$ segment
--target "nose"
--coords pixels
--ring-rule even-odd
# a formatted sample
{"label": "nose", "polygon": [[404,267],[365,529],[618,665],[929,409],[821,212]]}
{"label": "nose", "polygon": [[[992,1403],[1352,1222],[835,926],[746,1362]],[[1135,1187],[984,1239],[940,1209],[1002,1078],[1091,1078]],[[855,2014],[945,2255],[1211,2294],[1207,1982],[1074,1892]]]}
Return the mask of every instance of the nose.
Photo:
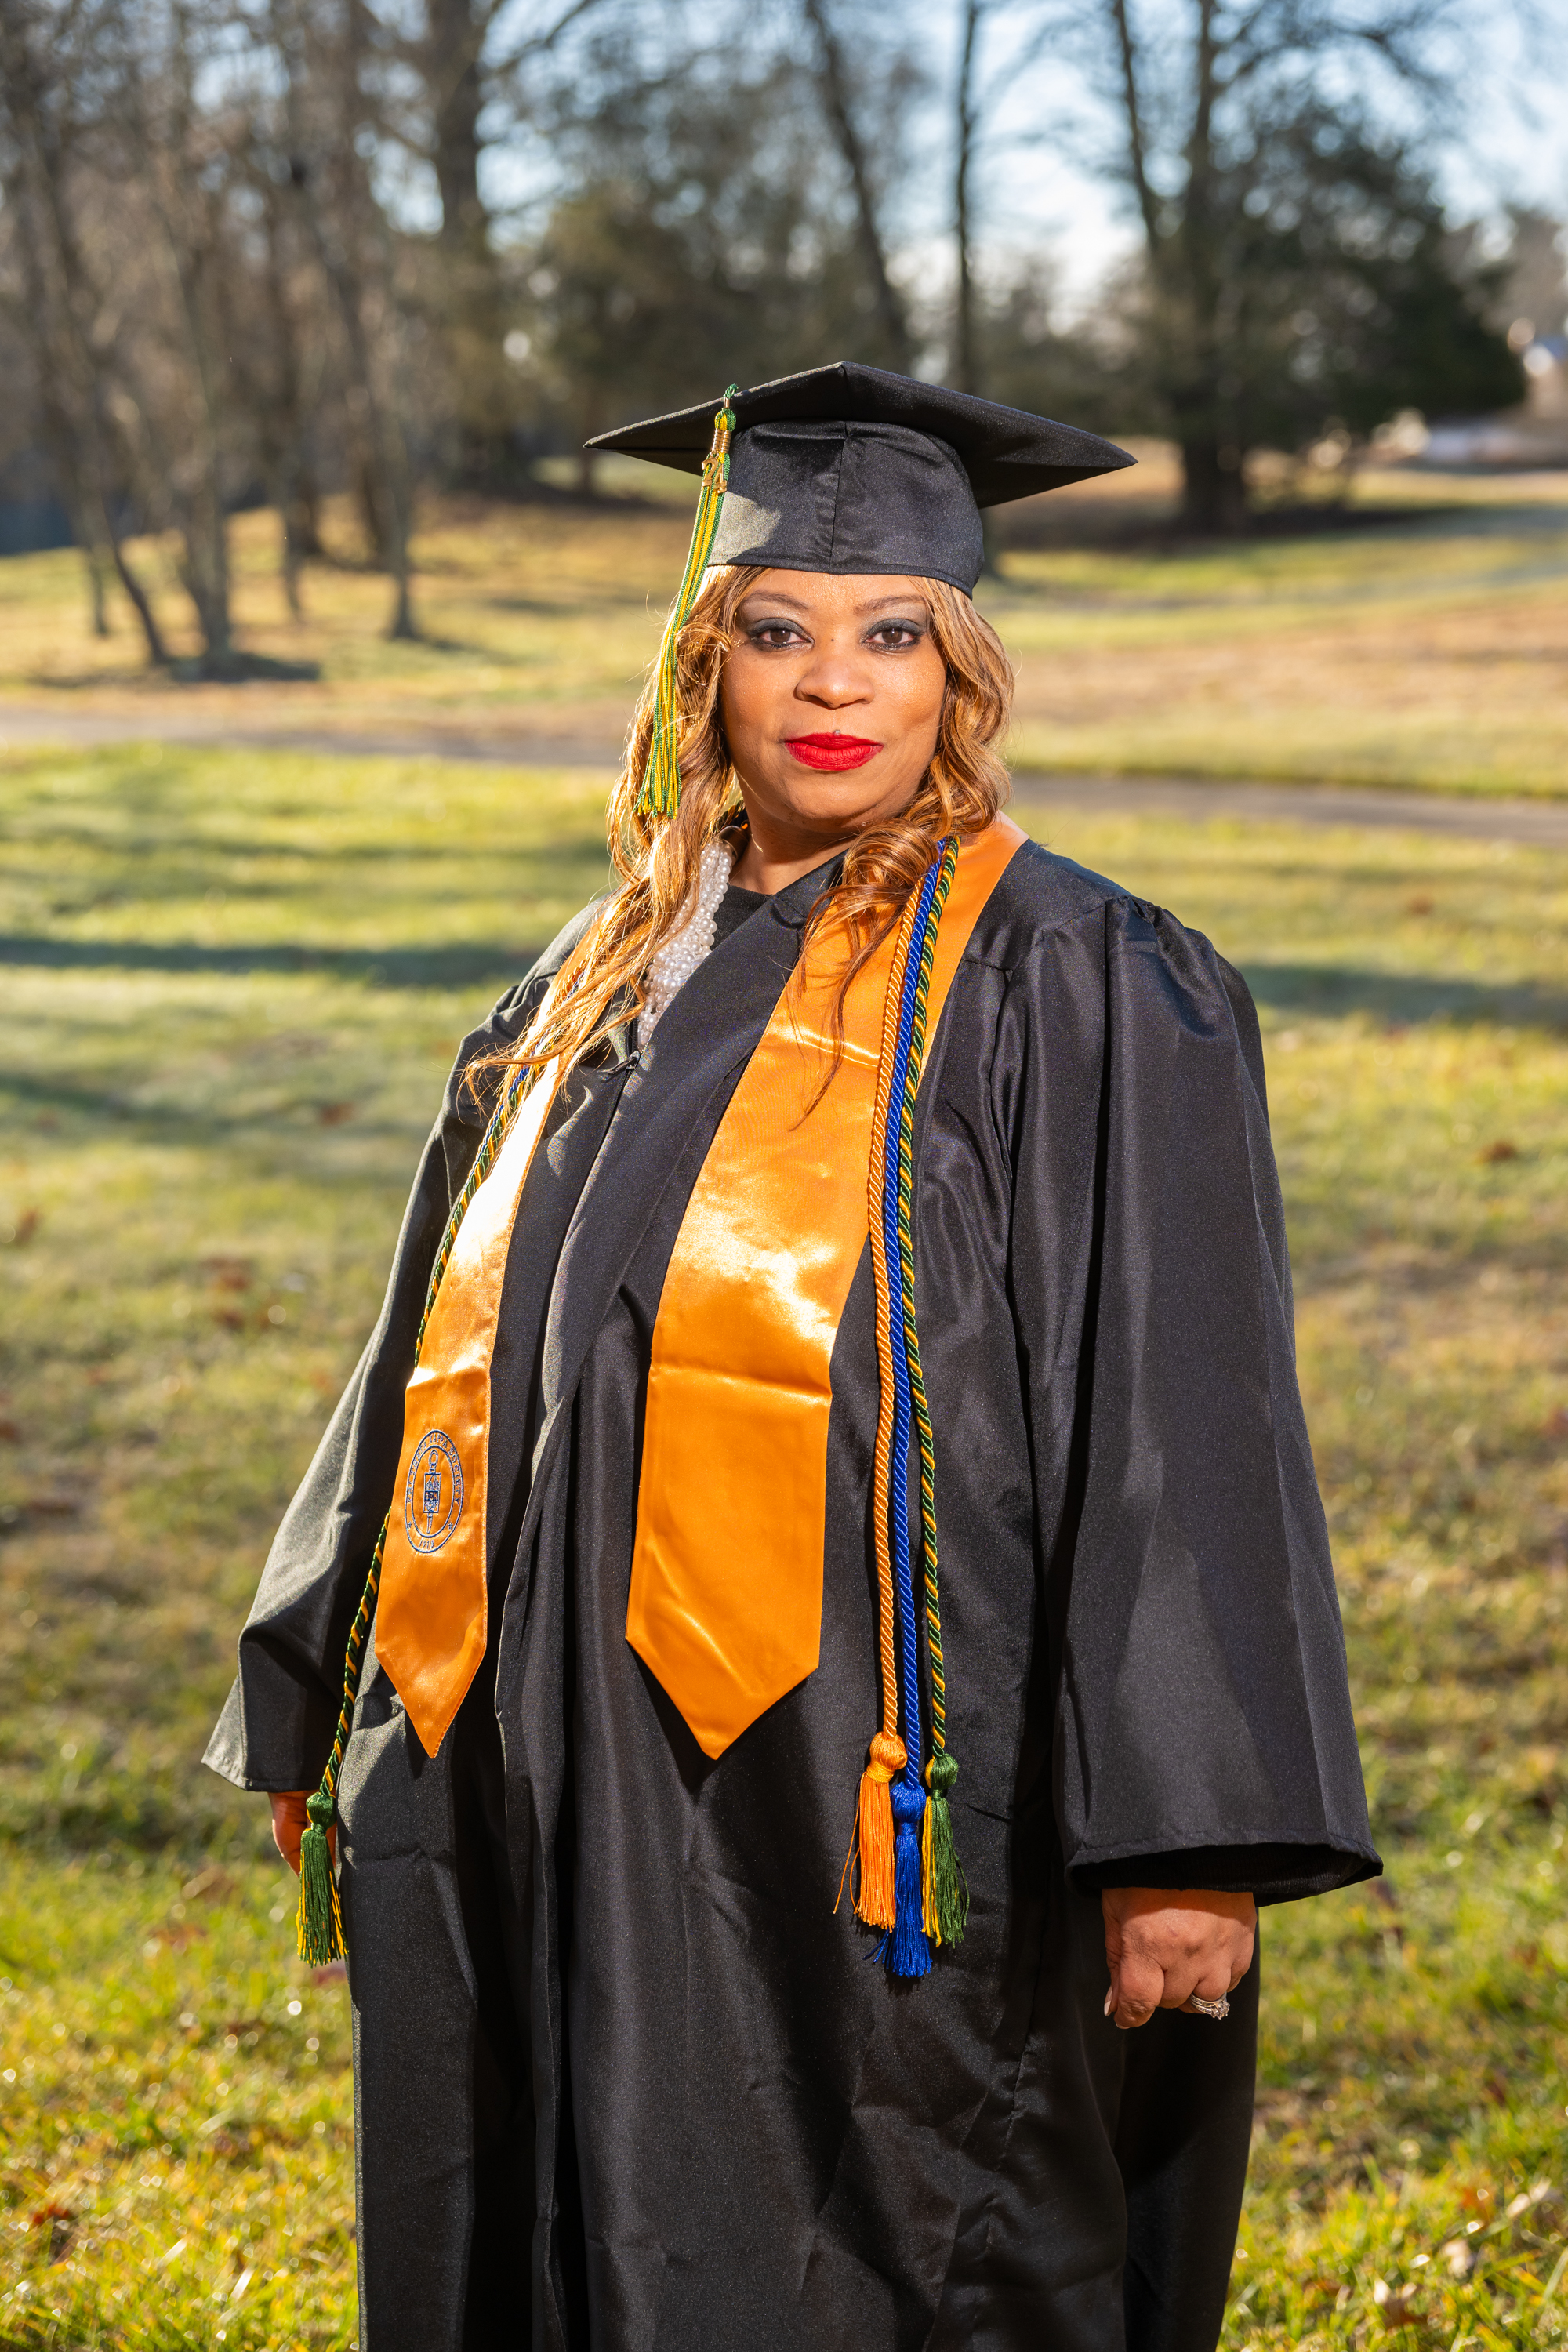
{"label": "nose", "polygon": [[824,709],[837,710],[868,701],[872,698],[872,687],[864,656],[853,639],[843,645],[831,638],[818,641],[812,658],[795,682],[795,698]]}

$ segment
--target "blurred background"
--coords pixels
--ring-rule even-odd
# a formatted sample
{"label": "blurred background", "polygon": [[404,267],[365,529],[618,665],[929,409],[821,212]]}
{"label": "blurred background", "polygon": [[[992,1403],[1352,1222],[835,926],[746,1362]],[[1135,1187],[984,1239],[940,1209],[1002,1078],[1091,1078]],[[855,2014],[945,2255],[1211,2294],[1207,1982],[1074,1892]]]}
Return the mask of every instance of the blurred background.
{"label": "blurred background", "polygon": [[457,1041],[605,878],[603,800],[690,530],[691,483],[581,447],[609,425],[842,356],[927,375],[1122,438],[1137,468],[995,514],[979,597],[1018,667],[1014,812],[1037,836],[1201,926],[1244,971],[1259,1005],[1295,1265],[1300,1370],[1335,1549],[1384,1882],[1268,1916],[1258,2122],[1227,2347],[1531,2347],[1568,2337],[1568,250],[1563,0],[0,0],[0,2352],[354,2345],[349,2011],[341,1975],[303,1970],[261,1811],[198,1766],[269,1536],[374,1321],[407,1183]]}

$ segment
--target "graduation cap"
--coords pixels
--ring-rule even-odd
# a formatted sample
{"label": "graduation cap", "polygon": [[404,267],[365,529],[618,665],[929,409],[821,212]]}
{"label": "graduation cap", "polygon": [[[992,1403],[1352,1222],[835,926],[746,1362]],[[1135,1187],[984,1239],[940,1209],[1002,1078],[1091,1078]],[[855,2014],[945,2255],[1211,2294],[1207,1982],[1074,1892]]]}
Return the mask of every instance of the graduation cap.
{"label": "graduation cap", "polygon": [[[708,560],[836,573],[897,573],[938,578],[971,593],[984,565],[980,510],[1131,465],[1128,453],[1095,435],[968,394],[843,361],[732,394],[731,467],[723,514]],[[700,476],[711,445],[714,409],[707,404],[599,435],[589,444]]]}
{"label": "graduation cap", "polygon": [[658,708],[642,798],[652,814],[672,814],[678,796],[673,644],[710,565],[737,563],[837,574],[896,574],[939,579],[970,594],[984,567],[982,509],[1132,465],[1129,453],[1095,435],[968,394],[844,361],[742,392],[731,385],[717,414],[706,404],[597,436],[586,446],[627,454],[702,477],[703,486],[687,567],[661,656]]}

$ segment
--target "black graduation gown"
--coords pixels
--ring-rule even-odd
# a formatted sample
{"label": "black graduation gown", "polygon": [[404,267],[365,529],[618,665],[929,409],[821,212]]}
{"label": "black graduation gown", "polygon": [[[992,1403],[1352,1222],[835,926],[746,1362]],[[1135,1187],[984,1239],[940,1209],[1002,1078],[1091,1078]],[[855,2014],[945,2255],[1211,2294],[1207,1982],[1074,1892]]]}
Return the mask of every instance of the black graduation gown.
{"label": "black graduation gown", "polygon": [[[967,1937],[915,1985],[890,1982],[836,1894],[877,1699],[869,1481],[878,1395],[868,1250],[835,1347],[821,1665],[712,1763],[624,1638],[650,1331],[686,1201],[730,1096],[794,962],[822,877],[807,877],[729,929],[637,1055],[626,1034],[565,1088],[525,1190],[509,1256],[492,1383],[493,1633],[485,1668],[437,1759],[426,1759],[384,1675],[368,1670],[342,1780],[343,1884],[355,2019],[363,2352],[1209,2352],[1217,2336],[1244,2179],[1255,2059],[1257,1966],[1222,2023],[1165,2011],[1131,2036],[1108,2023],[1100,1889],[1110,1883],[1253,1889],[1262,1904],[1336,1887],[1374,1871],[1329,1551],[1294,1372],[1289,1283],[1256,1020],[1244,984],[1201,937],[1106,881],[1028,844],[1008,867],[971,938],[932,1047],[917,1127],[917,1297],[935,1431],[955,1837],[973,1895]],[[404,1388],[433,1253],[484,1123],[458,1077],[473,1055],[519,1033],[584,917],[465,1044],[410,1202],[381,1319],[269,1557],[208,1762],[253,1790],[312,1786],[331,1744],[344,1638],[396,1472]]]}

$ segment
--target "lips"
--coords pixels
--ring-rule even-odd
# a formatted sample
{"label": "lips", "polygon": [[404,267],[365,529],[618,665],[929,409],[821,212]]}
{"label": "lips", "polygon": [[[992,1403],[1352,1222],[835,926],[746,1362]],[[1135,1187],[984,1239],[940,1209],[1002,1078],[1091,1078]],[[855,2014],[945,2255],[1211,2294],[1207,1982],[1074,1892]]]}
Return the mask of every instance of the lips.
{"label": "lips", "polygon": [[880,741],[838,733],[807,735],[787,740],[787,747],[795,758],[803,764],[818,771],[844,772],[863,766],[883,748]]}

